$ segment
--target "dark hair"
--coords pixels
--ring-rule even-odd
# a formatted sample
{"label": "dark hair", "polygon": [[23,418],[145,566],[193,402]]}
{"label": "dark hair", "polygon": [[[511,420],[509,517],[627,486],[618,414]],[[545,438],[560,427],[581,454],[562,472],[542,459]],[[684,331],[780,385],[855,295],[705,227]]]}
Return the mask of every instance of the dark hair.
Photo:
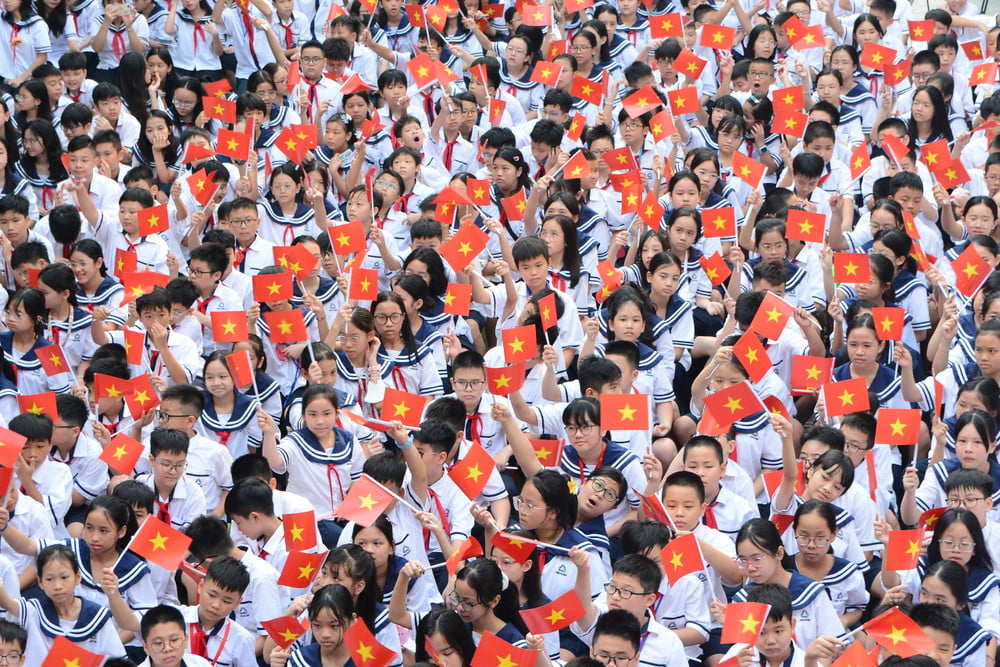
{"label": "dark hair", "polygon": [[270,517],[275,516],[273,492],[269,484],[259,479],[251,478],[242,481],[236,484],[226,497],[225,504],[225,512],[229,517],[238,516],[246,519],[253,512]]}
{"label": "dark hair", "polygon": [[68,264],[60,263],[53,263],[42,269],[38,276],[39,282],[43,282],[55,292],[68,292],[67,299],[68,303],[74,308],[77,304],[77,282],[73,271]]}
{"label": "dark hair", "polygon": [[685,470],[679,470],[669,475],[665,481],[664,488],[672,486],[689,488],[694,489],[699,499],[699,503],[705,503],[705,488],[703,480],[695,473]]}
{"label": "dark hair", "polygon": [[250,576],[245,566],[238,560],[230,556],[223,556],[213,560],[207,569],[204,582],[213,581],[222,589],[243,594],[250,582]]}
{"label": "dark hair", "polygon": [[935,525],[933,537],[927,549],[927,563],[930,565],[942,560],[940,549],[940,539],[944,532],[954,524],[959,523],[964,525],[969,532],[975,545],[972,556],[968,564],[968,568],[979,567],[992,572],[992,560],[986,547],[987,543],[976,515],[970,511],[962,508],[950,508],[941,515]]}
{"label": "dark hair", "polygon": [[817,514],[825,521],[831,533],[836,535],[837,529],[837,513],[833,506],[829,503],[814,499],[803,502],[796,511],[793,522],[793,529],[797,529],[801,517],[810,514]]}
{"label": "dark hair", "polygon": [[21,626],[12,622],[4,620],[0,620],[0,641],[7,643],[18,643],[22,652],[26,649],[27,638],[27,631]]}
{"label": "dark hair", "polygon": [[226,524],[221,518],[210,515],[204,515],[196,518],[185,528],[184,533],[192,540],[189,550],[192,556],[197,560],[204,560],[208,558],[214,558],[228,554],[232,549],[234,544]]}
{"label": "dark hair", "polygon": [[947,586],[951,593],[956,599],[957,606],[961,609],[968,604],[969,575],[965,568],[953,561],[947,560],[940,560],[928,566],[922,580],[932,576],[938,579]]}
{"label": "dark hair", "polygon": [[632,553],[619,558],[613,565],[613,574],[620,574],[633,577],[638,581],[642,589],[642,594],[653,594],[658,592],[663,577],[663,573],[659,565],[647,556],[636,553]]}
{"label": "dark hair", "polygon": [[52,437],[53,427],[53,420],[46,414],[21,413],[10,420],[8,427],[10,430],[26,438],[28,442],[35,442],[50,441]]}
{"label": "dark hair", "polygon": [[746,601],[768,604],[770,608],[767,618],[768,621],[776,622],[786,620],[792,620],[792,597],[788,588],[780,584],[771,584],[765,583],[748,588]]}
{"label": "dark hair", "polygon": [[249,453],[239,457],[233,461],[230,469],[234,484],[244,479],[255,478],[270,482],[273,477],[270,466],[263,454]]}
{"label": "dark hair", "polygon": [[189,445],[189,436],[179,429],[171,429],[160,427],[156,427],[150,436],[150,452],[153,457],[156,457],[163,453],[179,455],[188,453]]}
{"label": "dark hair", "polygon": [[456,579],[463,581],[475,591],[478,603],[488,606],[498,597],[497,603],[493,608],[493,613],[501,620],[514,626],[523,634],[527,634],[528,630],[519,613],[519,596],[516,586],[510,583],[494,561],[482,557],[466,562],[465,566],[457,572]]}
{"label": "dark hair", "polygon": [[350,543],[330,550],[325,563],[331,566],[336,566],[339,571],[342,567],[350,578],[364,583],[364,587],[358,595],[355,604],[355,611],[374,634],[377,630],[376,625],[377,608],[382,598],[377,583],[375,565],[371,555],[359,546]]}
{"label": "dark hair", "polygon": [[570,489],[567,477],[553,469],[542,469],[529,478],[525,483],[531,483],[539,493],[548,508],[556,511],[556,521],[559,526],[565,529],[570,529],[575,522],[577,511],[577,496]]}
{"label": "dark hair", "polygon": [[960,617],[957,611],[943,604],[929,603],[919,603],[913,605],[908,616],[921,628],[928,627],[957,638],[961,622]]}
{"label": "dark hair", "polygon": [[187,626],[182,613],[177,607],[165,604],[161,604],[145,612],[140,624],[141,635],[143,640],[147,639],[152,628],[157,625],[172,623],[178,626],[182,634],[187,634]]}
{"label": "dark hair", "polygon": [[738,549],[740,542],[748,541],[756,547],[774,556],[778,556],[779,550],[783,550],[783,545],[781,537],[777,529],[771,521],[760,518],[754,518],[743,524],[738,533],[735,541]]}
{"label": "dark hair", "polygon": [[641,636],[641,629],[638,619],[630,612],[623,609],[612,609],[598,616],[594,627],[591,645],[595,644],[598,637],[604,635],[620,638],[628,642],[637,652],[640,648]]}
{"label": "dark hair", "polygon": [[124,498],[112,495],[100,495],[91,501],[87,510],[87,516],[94,511],[102,511],[118,530],[125,528],[125,534],[116,541],[116,549],[120,552],[125,550],[131,538],[138,529],[138,524],[133,510],[129,503]]}
{"label": "dark hair", "polygon": [[39,577],[42,577],[46,566],[50,563],[60,561],[66,562],[70,567],[74,574],[78,574],[80,570],[77,560],[73,551],[65,544],[60,542],[46,546],[39,551],[36,558],[36,566]]}
{"label": "dark hair", "polygon": [[816,459],[810,468],[810,475],[814,474],[819,470],[826,472],[839,470],[841,475],[841,483],[844,494],[850,488],[854,481],[854,475],[855,469],[852,461],[843,451],[833,450],[829,450]]}
{"label": "dark hair", "polygon": [[156,495],[151,487],[137,480],[131,479],[127,479],[116,485],[112,493],[113,496],[123,499],[131,507],[141,507],[151,514],[155,505]]}
{"label": "dark hair", "polygon": [[436,609],[421,618],[416,630],[416,636],[415,657],[418,662],[427,662],[431,660],[427,652],[426,641],[430,635],[439,634],[444,638],[450,648],[454,649],[461,655],[463,667],[470,667],[472,658],[476,650],[471,630],[454,610],[448,609]]}
{"label": "dark hair", "polygon": [[350,592],[340,584],[329,584],[314,593],[313,598],[308,607],[308,615],[310,620],[315,620],[319,612],[324,609],[331,611],[335,617],[345,625],[349,624],[354,611],[354,603]]}

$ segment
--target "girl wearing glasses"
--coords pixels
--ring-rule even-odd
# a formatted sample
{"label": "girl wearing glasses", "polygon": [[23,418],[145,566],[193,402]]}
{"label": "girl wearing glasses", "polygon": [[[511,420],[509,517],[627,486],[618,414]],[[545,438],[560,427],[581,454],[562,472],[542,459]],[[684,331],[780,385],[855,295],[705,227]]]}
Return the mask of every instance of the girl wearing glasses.
{"label": "girl wearing glasses", "polygon": [[844,628],[852,627],[860,618],[868,602],[869,597],[863,575],[856,564],[834,555],[831,547],[837,536],[837,510],[829,503],[815,499],[804,502],[796,512],[792,528],[799,551],[793,558],[791,564],[792,570],[824,585],[827,589]]}
{"label": "girl wearing glasses", "polygon": [[377,363],[388,385],[402,391],[428,396],[437,396],[443,393],[442,382],[432,348],[417,343],[406,315],[406,306],[402,297],[394,292],[381,292],[371,306],[371,312],[374,318],[376,331],[381,343],[377,349]]}
{"label": "girl wearing glasses", "polygon": [[335,388],[357,399],[365,418],[377,418],[376,404],[381,400],[383,383],[391,374],[391,367],[382,367],[377,360],[377,351],[381,344],[376,333],[375,319],[370,311],[346,304],[338,312],[327,341],[335,342],[330,346],[337,351],[337,368]]}

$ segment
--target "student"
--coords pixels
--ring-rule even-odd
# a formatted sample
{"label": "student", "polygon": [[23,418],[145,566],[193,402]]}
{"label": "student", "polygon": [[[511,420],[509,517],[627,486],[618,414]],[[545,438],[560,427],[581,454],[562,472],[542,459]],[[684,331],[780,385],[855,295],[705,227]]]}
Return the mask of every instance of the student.
{"label": "student", "polygon": [[206,243],[191,250],[191,254],[188,262],[187,273],[198,294],[193,316],[201,326],[202,336],[202,354],[207,355],[218,349],[228,349],[228,346],[223,346],[215,343],[211,314],[215,312],[239,312],[244,310],[241,298],[233,290],[220,283],[230,261],[225,249],[219,245]]}
{"label": "student", "polygon": [[5,308],[5,318],[8,330],[0,334],[0,347],[3,351],[5,362],[13,370],[5,373],[11,381],[15,381],[20,394],[29,395],[52,390],[61,393],[69,390],[74,377],[68,368],[66,373],[50,376],[45,373],[37,356],[38,351],[53,344],[44,337],[44,320],[46,313],[44,297],[36,288],[20,288],[10,296]]}
{"label": "student", "polygon": [[196,518],[205,514],[207,510],[205,497],[200,488],[183,474],[187,464],[189,445],[189,436],[179,429],[159,427],[154,429],[149,439],[150,447],[149,461],[153,472],[141,475],[137,479],[156,491],[156,514],[157,518],[180,531]]}
{"label": "student", "polygon": [[77,281],[72,269],[65,264],[57,263],[45,267],[38,275],[37,287],[44,297],[49,314],[46,326],[46,338],[62,348],[68,364],[75,370],[79,382],[82,377],[82,372],[89,363],[96,346],[89,332],[93,320],[90,314],[78,307],[76,297]]}
{"label": "student", "polygon": [[471,630],[454,609],[436,609],[422,618],[416,629],[416,648],[415,657],[417,661],[431,662],[431,650],[439,656],[459,661],[463,667],[470,664],[476,649]]}
{"label": "student", "polygon": [[755,645],[743,647],[739,644],[733,646],[723,659],[737,656],[742,660],[747,654],[752,655],[751,659],[769,667],[789,666],[800,667],[805,664],[804,651],[795,640],[796,620],[793,614],[791,593],[781,584],[766,584],[756,587],[747,594],[747,601],[770,605],[768,615],[761,628]]}
{"label": "student", "polygon": [[927,654],[935,660],[940,667],[950,667],[956,648],[956,644],[962,622],[960,615],[951,607],[945,604],[935,602],[921,603],[912,605],[908,615],[928,636],[934,643],[933,649]]}
{"label": "student", "polygon": [[28,242],[36,242],[42,244],[45,250],[45,258],[53,258],[52,244],[48,239],[32,230],[32,220],[29,200],[24,197],[13,194],[6,194],[0,197],[0,226],[5,238],[10,241],[10,245],[4,244],[3,253],[3,278],[8,289],[13,288],[15,284],[13,272],[12,255],[20,246]]}
{"label": "student", "polygon": [[[950,473],[945,481],[945,491],[948,507],[963,507],[974,513],[979,520],[982,529],[988,552],[994,564],[1000,562],[1000,526],[990,517],[993,504],[992,494],[994,485],[992,479],[988,474],[978,470],[961,468]],[[993,571],[996,572],[996,564]]]}
{"label": "student", "polygon": [[236,238],[235,255],[232,262],[234,269],[248,276],[257,275],[261,269],[273,265],[274,261],[274,256],[273,252],[274,244],[258,234],[260,219],[256,203],[251,199],[244,197],[238,197],[230,202],[228,227]]}
{"label": "student", "polygon": [[755,516],[757,509],[752,499],[743,498],[724,487],[722,483],[727,471],[729,459],[718,439],[708,436],[698,435],[693,438],[682,448],[680,460],[684,469],[698,475],[704,484],[706,508],[701,520],[704,525],[717,530],[733,540],[744,523]]}
{"label": "student", "polygon": [[203,378],[205,388],[202,392],[203,409],[199,411],[200,415],[194,426],[198,433],[225,447],[231,455],[230,461],[260,448],[261,436],[257,420],[257,405],[250,397],[237,391],[227,357],[228,351],[217,350],[208,354],[204,365]]}
{"label": "student", "polygon": [[20,485],[24,494],[43,504],[48,512],[48,519],[57,537],[67,537],[64,519],[72,504],[73,475],[68,467],[56,463],[48,458],[52,445],[53,422],[49,416],[23,413],[11,420],[8,426],[10,430],[22,436],[27,440],[16,462]]}
{"label": "student", "polygon": [[188,652],[190,646],[187,634],[187,625],[180,610],[173,606],[162,604],[147,611],[141,622],[141,631],[142,647],[148,657],[139,667],[171,667],[178,664],[188,667],[208,667],[212,664],[206,659]]}
{"label": "student", "polygon": [[942,560],[929,567],[921,582],[919,596],[919,602],[923,604],[942,604],[959,613],[958,631],[954,641],[954,652],[949,664],[967,666],[980,665],[994,656],[995,642],[992,635],[970,617],[966,611],[969,587],[969,575],[961,565],[949,560]]}
{"label": "student", "polygon": [[405,599],[405,608],[417,614],[428,613],[435,604],[440,605],[441,599],[432,578],[428,574],[422,562],[416,561],[417,565],[410,565],[414,562],[397,554],[399,546],[394,540],[393,526],[385,515],[381,515],[369,528],[357,524],[353,525],[351,537],[353,544],[368,552],[374,562],[376,579],[384,604],[391,605],[394,598]]}
{"label": "student", "polygon": [[92,309],[98,306],[105,306],[111,310],[112,315],[106,322],[107,327],[120,328],[127,318],[127,310],[120,305],[124,297],[124,289],[120,282],[116,281],[109,273],[101,246],[94,239],[82,239],[70,247],[69,264],[73,270],[78,286],[76,294],[78,304],[83,307]]}
{"label": "student", "polygon": [[319,590],[313,597],[308,608],[308,619],[315,642],[299,648],[280,649],[276,647],[271,651],[269,662],[272,667],[344,667],[353,664],[350,651],[344,640],[344,632],[352,624],[354,617],[354,606],[349,591],[339,584],[331,584]]}
{"label": "student", "polygon": [[[83,382],[86,387],[90,408],[95,420],[88,422],[87,432],[91,437],[105,430],[112,436],[120,432],[128,433],[137,425],[128,410],[124,396],[104,396],[96,399],[94,379],[97,374],[128,381],[131,377],[128,368],[117,360],[110,358],[102,358],[95,361],[84,371]],[[139,424],[137,433],[140,437],[135,439],[142,440],[142,425]]]}
{"label": "student", "polygon": [[589,654],[594,661],[606,667],[616,667],[620,665],[639,664],[642,634],[640,622],[630,611],[615,608],[599,615],[594,623],[593,636]]}
{"label": "student", "polygon": [[138,216],[140,211],[154,206],[153,197],[148,191],[135,187],[127,189],[119,195],[117,216],[98,209],[88,196],[82,195],[78,197],[82,215],[88,222],[88,231],[101,245],[105,256],[116,257],[118,252],[134,251],[139,270],[168,274],[167,257],[168,249],[166,244],[158,234],[140,235]]}
{"label": "student", "polygon": [[207,568],[205,577],[197,587],[199,604],[180,607],[190,632],[190,652],[212,662],[218,667],[254,667],[257,663],[254,652],[254,638],[249,632],[229,617],[240,605],[243,593],[249,585],[249,575],[247,569],[240,561],[228,556],[213,559]]}
{"label": "student", "polygon": [[107,465],[99,458],[103,449],[95,439],[82,432],[91,417],[86,403],[81,397],[69,394],[56,395],[56,412],[53,425],[52,448],[49,455],[50,459],[68,466],[73,478],[72,499],[73,508],[66,514],[64,523],[71,535],[79,534],[84,516],[84,506],[95,498],[107,492],[109,472]]}

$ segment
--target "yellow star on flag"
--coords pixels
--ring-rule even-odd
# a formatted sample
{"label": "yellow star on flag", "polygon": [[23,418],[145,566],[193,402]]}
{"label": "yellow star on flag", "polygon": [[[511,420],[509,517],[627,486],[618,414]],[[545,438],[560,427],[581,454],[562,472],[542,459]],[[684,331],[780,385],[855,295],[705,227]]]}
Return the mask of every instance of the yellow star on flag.
{"label": "yellow star on flag", "polygon": [[364,278],[360,283],[361,289],[366,293],[368,292],[371,285],[370,281],[366,278]]}
{"label": "yellow star on flag", "polygon": [[347,235],[342,232],[341,233],[336,240],[339,246],[344,247],[349,243],[350,239]]}
{"label": "yellow star on flag", "polygon": [[742,405],[741,400],[733,397],[730,397],[727,401],[724,407],[730,410],[731,414],[735,414],[736,411],[742,409]]}
{"label": "yellow star on flag", "polygon": [[524,346],[525,342],[518,337],[510,342],[509,346],[512,352],[520,353],[524,351]]}
{"label": "yellow star on flag", "polygon": [[374,654],[372,646],[368,646],[363,643],[359,642],[357,650],[358,655],[365,661],[369,661],[374,659]]}
{"label": "yellow star on flag", "polygon": [[133,399],[143,407],[147,401],[148,402],[151,400],[146,390],[140,390],[142,391],[137,391]]}
{"label": "yellow star on flag", "polygon": [[678,552],[674,552],[671,557],[671,564],[675,570],[676,570],[683,566],[683,559],[682,554]]}
{"label": "yellow star on flag", "polygon": [[898,628],[893,625],[891,628],[891,632],[886,635],[887,638],[892,640],[894,646],[898,643],[907,641],[905,636],[906,628]]}
{"label": "yellow star on flag", "polygon": [[296,639],[298,635],[291,631],[286,629],[280,635],[285,642],[290,642]]}
{"label": "yellow star on flag", "polygon": [[227,147],[230,151],[234,151],[239,145],[238,141],[234,139],[229,139],[227,142]]}
{"label": "yellow star on flag", "polygon": [[293,328],[291,323],[286,321],[281,321],[278,326],[279,329],[282,334],[287,335],[291,333]]}
{"label": "yellow star on flag", "polygon": [[797,121],[794,117],[790,117],[785,120],[785,129],[793,129],[797,126]]}
{"label": "yellow star on flag", "polygon": [[119,461],[125,456],[127,452],[127,448],[123,446],[116,448],[115,452],[112,457]]}
{"label": "yellow star on flag", "polygon": [[852,261],[843,267],[847,274],[853,276],[857,274],[858,266]]}
{"label": "yellow star on flag", "polygon": [[781,312],[777,308],[773,308],[769,311],[767,311],[768,322],[778,322],[781,316]]}
{"label": "yellow star on flag", "polygon": [[315,569],[310,563],[304,567],[298,568],[299,572],[298,579],[309,579]]}
{"label": "yellow star on flag", "polygon": [[148,539],[150,543],[153,547],[154,552],[158,550],[166,550],[166,545],[169,537],[163,536],[158,530],[157,532],[156,537]]}
{"label": "yellow star on flag", "polygon": [[626,406],[618,410],[620,418],[624,421],[634,421],[634,416],[637,410],[629,405]]}
{"label": "yellow star on flag", "polygon": [[273,295],[278,294],[281,290],[280,284],[275,281],[268,285],[268,291],[269,295]]}
{"label": "yellow star on flag", "polygon": [[510,655],[498,657],[497,667],[516,667],[516,663],[512,660]]}
{"label": "yellow star on flag", "polygon": [[918,554],[920,550],[920,543],[917,541],[908,541],[908,548],[906,551],[907,555],[913,556]]}
{"label": "yellow star on flag", "polygon": [[359,498],[360,508],[366,510],[370,510],[377,506],[378,502],[370,494]]}
{"label": "yellow star on flag", "polygon": [[472,479],[476,483],[478,483],[478,479],[484,474],[480,469],[478,464],[473,464],[475,465],[470,466],[467,472],[467,479]]}
{"label": "yellow star on flag", "polygon": [[470,254],[472,249],[470,242],[460,242],[459,252],[467,257],[469,253]]}
{"label": "yellow star on flag", "polygon": [[107,393],[108,397],[113,398],[117,398],[121,396],[121,393],[114,384],[108,388]]}
{"label": "yellow star on flag", "polygon": [[502,388],[506,388],[509,386],[511,378],[505,375],[502,375],[495,380],[495,387],[498,389]]}
{"label": "yellow star on flag", "polygon": [[565,610],[561,609],[556,610],[552,610],[549,615],[544,618],[552,625],[559,621],[565,621]]}
{"label": "yellow star on flag", "polygon": [[965,268],[961,271],[965,274],[968,279],[978,274],[978,269],[975,265],[970,262],[966,264]]}
{"label": "yellow star on flag", "polygon": [[891,424],[890,425],[892,429],[892,435],[903,435],[905,432],[905,427],[906,425],[897,418],[896,421]]}
{"label": "yellow star on flag", "polygon": [[853,405],[854,394],[849,392],[845,390],[838,398],[842,406]]}
{"label": "yellow star on flag", "polygon": [[893,321],[887,317],[881,321],[880,324],[883,332],[887,332],[892,330]]}
{"label": "yellow star on flag", "polygon": [[295,524],[293,524],[289,531],[291,533],[293,541],[301,541],[304,528],[299,527]]}
{"label": "yellow star on flag", "polygon": [[394,407],[394,416],[399,417],[405,419],[407,414],[411,408],[404,402],[399,402]]}
{"label": "yellow star on flag", "polygon": [[236,329],[236,324],[230,320],[226,320],[228,321],[223,324],[223,330],[225,334],[234,334]]}
{"label": "yellow star on flag", "polygon": [[758,628],[760,624],[760,621],[754,618],[752,612],[748,617],[740,620],[740,622],[742,625],[742,632],[752,632],[756,633]]}
{"label": "yellow star on flag", "polygon": [[806,369],[807,379],[811,380],[815,380],[819,379],[821,372],[815,364],[810,369]]}
{"label": "yellow star on flag", "polygon": [[745,357],[749,361],[751,365],[758,362],[757,349],[751,349],[746,352]]}

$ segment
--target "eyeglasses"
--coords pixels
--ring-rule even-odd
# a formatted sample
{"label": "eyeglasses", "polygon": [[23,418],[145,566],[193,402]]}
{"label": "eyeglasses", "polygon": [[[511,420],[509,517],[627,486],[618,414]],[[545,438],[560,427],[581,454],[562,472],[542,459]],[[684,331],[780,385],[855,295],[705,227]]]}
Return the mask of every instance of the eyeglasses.
{"label": "eyeglasses", "polygon": [[156,410],[156,416],[159,417],[161,422],[165,422],[169,419],[173,419],[175,418],[180,419],[184,417],[189,417],[192,415],[173,415],[168,412],[164,412],[163,410]]}
{"label": "eyeglasses", "polygon": [[517,55],[524,55],[528,52],[522,48],[507,48],[505,52]]}
{"label": "eyeglasses", "polygon": [[620,126],[622,130],[627,131],[636,131],[642,128],[642,125],[639,123],[622,123]]}
{"label": "eyeglasses", "polygon": [[621,588],[609,582],[603,586],[605,592],[610,596],[616,595],[623,600],[628,600],[634,595],[645,595],[648,593],[642,592],[638,592],[623,588]]}
{"label": "eyeglasses", "polygon": [[[376,180],[375,184],[385,189],[392,190],[398,190],[399,188],[398,184],[389,181],[381,180]],[[461,113],[459,112],[452,112],[455,113]]]}
{"label": "eyeglasses", "polygon": [[276,95],[276,91],[271,90],[269,91],[258,91],[256,94],[261,98],[266,100],[269,99],[273,99]]}
{"label": "eyeglasses", "polygon": [[149,643],[149,648],[155,653],[162,653],[166,651],[168,647],[172,650],[180,649],[183,645],[186,638],[182,635],[174,635],[166,641],[159,639],[153,641]]}
{"label": "eyeglasses", "polygon": [[784,242],[780,242],[776,243],[766,243],[758,245],[759,249],[766,251],[779,250],[784,250],[787,248],[787,244]]}
{"label": "eyeglasses", "polygon": [[951,539],[943,539],[939,541],[939,546],[950,551],[956,551],[960,553],[972,553],[977,543],[969,541],[956,542]]}
{"label": "eyeglasses", "polygon": [[465,390],[476,390],[483,386],[485,380],[477,379],[472,380],[453,380],[453,385],[457,388]]}
{"label": "eyeglasses", "polygon": [[857,441],[845,441],[845,451],[850,450],[860,452],[866,452],[870,450],[870,447],[865,446],[865,443],[861,443]]}
{"label": "eyeglasses", "polygon": [[10,663],[14,663],[22,659],[24,654],[19,652],[12,652],[8,654],[0,654],[0,663],[5,662]]}
{"label": "eyeglasses", "polygon": [[196,101],[189,101],[177,99],[174,99],[173,104],[176,107],[190,108],[196,106]]}
{"label": "eyeglasses", "polygon": [[512,499],[515,511],[519,511],[523,508],[527,512],[531,512],[537,509],[548,509],[548,506],[538,506],[526,501],[520,496],[516,496]]}
{"label": "eyeglasses", "polygon": [[591,424],[575,425],[571,424],[565,426],[566,433],[572,436],[578,433],[585,435],[589,435],[597,425]]}
{"label": "eyeglasses", "polygon": [[797,535],[795,539],[797,544],[801,547],[805,547],[813,544],[817,547],[822,548],[831,543],[832,538],[825,536],[809,537],[805,535]]}
{"label": "eyeglasses", "polygon": [[618,494],[607,486],[602,480],[595,478],[591,478],[589,481],[597,492],[606,500],[613,503],[618,501]]}
{"label": "eyeglasses", "polygon": [[974,506],[985,499],[985,497],[954,498],[948,497],[947,502],[950,507],[961,507],[970,508]]}
{"label": "eyeglasses", "polygon": [[189,277],[194,277],[196,278],[205,275],[209,275],[214,272],[207,270],[200,270],[192,268],[189,264],[188,271]]}
{"label": "eyeglasses", "polygon": [[362,337],[358,335],[349,335],[351,336],[341,334],[337,336],[337,340],[342,343],[348,342],[355,343],[359,342]]}
{"label": "eyeglasses", "polygon": [[750,557],[737,557],[736,559],[737,565],[741,568],[746,568],[747,565],[752,564],[756,567],[766,558],[762,555],[755,555]]}
{"label": "eyeglasses", "polygon": [[594,654],[594,658],[607,665],[611,665],[614,667],[625,667],[638,656],[628,656],[620,654],[612,655],[602,651]]}
{"label": "eyeglasses", "polygon": [[378,323],[385,324],[386,322],[399,323],[403,318],[403,313],[393,313],[391,314],[383,314],[375,315],[374,318]]}
{"label": "eyeglasses", "polygon": [[169,472],[180,472],[185,470],[187,465],[186,460],[185,462],[172,464],[161,461],[155,458],[152,460]]}
{"label": "eyeglasses", "polygon": [[751,78],[765,78],[773,74],[769,71],[749,71],[747,75]]}
{"label": "eyeglasses", "polygon": [[466,612],[470,611],[477,606],[479,606],[483,603],[477,602],[473,602],[460,598],[455,591],[449,593],[448,599],[453,608],[462,611]]}
{"label": "eyeglasses", "polygon": [[228,223],[232,226],[248,227],[258,223],[260,219],[256,218],[249,218],[245,219],[230,219]]}

